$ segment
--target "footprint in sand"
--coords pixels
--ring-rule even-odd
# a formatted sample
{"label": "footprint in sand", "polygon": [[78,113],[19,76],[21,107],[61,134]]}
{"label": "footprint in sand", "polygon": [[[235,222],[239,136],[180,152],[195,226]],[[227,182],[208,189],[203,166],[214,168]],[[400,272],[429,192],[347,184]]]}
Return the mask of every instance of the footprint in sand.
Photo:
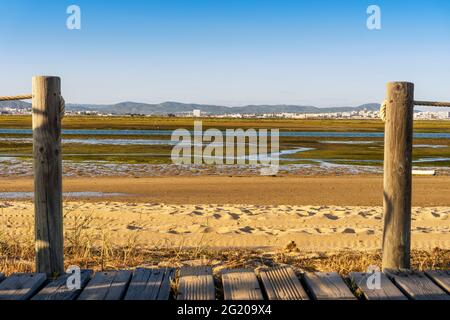
{"label": "footprint in sand", "polygon": [[219,234],[224,234],[222,235],[231,234],[236,234],[236,231],[231,230],[229,227],[222,227],[218,229],[215,231]]}
{"label": "footprint in sand", "polygon": [[325,217],[330,220],[338,220],[339,218],[338,216],[331,214],[324,214],[324,218]]}
{"label": "footprint in sand", "polygon": [[229,212],[228,213],[228,218],[235,220],[238,220],[240,217],[240,215],[235,213]]}
{"label": "footprint in sand", "polygon": [[242,208],[240,208],[240,211],[245,214],[252,215],[253,214],[250,210]]}
{"label": "footprint in sand", "polygon": [[132,225],[128,225],[127,228],[129,230],[135,231],[138,230],[143,230],[143,227],[136,226]]}
{"label": "footprint in sand", "polygon": [[254,232],[252,231],[255,231],[255,229],[249,226],[247,226],[239,229],[241,232],[250,234]]}
{"label": "footprint in sand", "polygon": [[358,215],[364,218],[371,218],[375,215],[369,211],[361,211],[363,212],[359,212]]}
{"label": "footprint in sand", "polygon": [[435,212],[431,212],[431,215],[436,218],[440,218],[442,216],[440,214]]}
{"label": "footprint in sand", "polygon": [[356,231],[352,228],[346,228],[340,233],[345,234],[356,234]]}
{"label": "footprint in sand", "polygon": [[203,233],[211,233],[215,232],[215,228],[209,227],[201,227],[201,228],[200,232]]}
{"label": "footprint in sand", "polygon": [[414,231],[417,231],[418,232],[427,234],[431,232],[432,230],[431,228],[421,227],[416,227]]}
{"label": "footprint in sand", "polygon": [[210,216],[217,220],[222,218],[222,215],[217,213],[215,213]]}
{"label": "footprint in sand", "polygon": [[314,233],[310,231],[312,230],[309,228],[305,228],[307,229],[293,229],[288,232],[295,233],[310,234]]}

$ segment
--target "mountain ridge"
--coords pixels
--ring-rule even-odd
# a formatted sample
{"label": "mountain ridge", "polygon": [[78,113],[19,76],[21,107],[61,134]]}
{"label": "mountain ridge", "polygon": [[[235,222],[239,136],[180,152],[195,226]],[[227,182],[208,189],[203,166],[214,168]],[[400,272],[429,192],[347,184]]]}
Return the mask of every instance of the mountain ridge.
{"label": "mountain ridge", "polygon": [[[365,110],[375,111],[379,109],[380,104],[374,103],[365,104],[354,107],[331,107],[321,108],[313,106],[295,105],[284,104],[274,105],[260,104],[262,105],[249,105],[238,107],[233,107],[216,105],[188,103],[184,103],[169,101],[157,104],[151,104],[127,101],[114,104],[66,104],[66,111],[79,112],[95,111],[120,115],[130,114],[151,115],[160,115],[190,113],[194,110],[199,110],[203,113],[212,115],[225,114],[253,114],[276,113],[316,113],[347,112]],[[9,107],[15,109],[25,108],[27,109],[31,108],[31,104],[23,101],[8,101],[4,102],[0,102],[0,110]]]}

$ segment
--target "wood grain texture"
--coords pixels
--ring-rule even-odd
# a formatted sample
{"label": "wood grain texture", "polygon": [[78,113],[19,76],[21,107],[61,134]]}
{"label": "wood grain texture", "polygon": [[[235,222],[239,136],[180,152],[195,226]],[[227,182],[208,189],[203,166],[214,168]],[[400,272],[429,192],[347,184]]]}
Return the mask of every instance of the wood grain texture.
{"label": "wood grain texture", "polygon": [[224,295],[225,300],[263,300],[263,297],[258,280],[253,270],[249,269],[235,269],[233,270],[226,270],[222,271],[222,279]]}
{"label": "wood grain texture", "polygon": [[127,287],[132,275],[131,271],[125,270],[115,271],[97,272],[95,275],[82,292],[78,298],[78,300],[121,300],[124,296],[126,292]]}
{"label": "wood grain texture", "polygon": [[406,82],[392,82],[387,85],[387,101],[385,131],[384,158],[384,191],[383,195],[384,205],[384,217],[383,248],[383,269],[410,269],[411,217],[412,170],[412,153],[414,98],[414,84]]}
{"label": "wood grain texture", "polygon": [[325,273],[320,272],[316,273],[305,273],[304,278],[306,285],[310,293],[315,300],[356,300],[356,298],[351,291],[339,274],[335,273]]}
{"label": "wood grain texture", "polygon": [[200,267],[182,267],[180,271],[179,279],[179,283],[177,297],[178,300],[215,300],[215,291],[214,280],[211,267],[202,266]]}
{"label": "wood grain texture", "polygon": [[57,278],[57,279],[52,281],[35,295],[31,300],[49,300],[58,301],[75,300],[79,295],[85,287],[91,278],[93,274],[93,270],[81,270],[80,279],[80,289],[71,289],[67,286],[67,282],[69,278],[72,274],[66,274]]}
{"label": "wood grain texture", "polygon": [[42,273],[36,273],[24,274],[19,273],[11,275],[4,280],[0,283],[0,300],[27,300],[31,298],[44,284],[47,278],[46,274]]}
{"label": "wood grain texture", "polygon": [[410,299],[417,300],[450,300],[450,296],[442,289],[426,276],[423,272],[411,271],[389,271],[387,276],[391,277],[394,282]]}
{"label": "wood grain texture", "polygon": [[294,271],[291,267],[276,267],[278,268],[262,269],[259,271],[259,275],[263,284],[266,293],[269,300],[310,300],[306,292],[302,286],[299,280]]}
{"label": "wood grain texture", "polygon": [[369,288],[368,283],[374,284],[370,278],[376,275],[372,274],[358,272],[350,273],[350,278],[353,282],[356,285],[367,300],[408,300],[407,298],[392,282],[384,273],[377,273],[380,277],[380,288]]}
{"label": "wood grain texture", "polygon": [[155,268],[151,269],[143,268],[139,268],[134,273],[125,296],[125,300],[168,300],[170,293],[170,285],[171,281],[174,277],[175,273],[174,269]]}
{"label": "wood grain texture", "polygon": [[430,278],[442,288],[449,294],[450,294],[450,270],[445,271],[443,270],[428,270],[430,271],[426,271],[426,275]]}
{"label": "wood grain texture", "polygon": [[60,103],[61,95],[61,83],[59,77],[33,77],[32,84],[32,93],[33,97],[32,105],[33,141],[34,169],[34,192],[35,214],[36,260],[36,272],[43,272],[51,276],[64,274],[63,241],[62,187],[61,127]]}

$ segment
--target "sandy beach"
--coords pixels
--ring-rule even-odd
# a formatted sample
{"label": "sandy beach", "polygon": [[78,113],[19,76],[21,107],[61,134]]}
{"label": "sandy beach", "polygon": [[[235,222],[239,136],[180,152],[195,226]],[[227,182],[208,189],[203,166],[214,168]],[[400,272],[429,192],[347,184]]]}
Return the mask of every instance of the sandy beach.
{"label": "sandy beach", "polygon": [[[313,251],[359,250],[375,250],[381,248],[382,220],[382,207],[348,206],[307,206],[285,205],[270,206],[264,205],[219,205],[209,204],[187,205],[155,204],[123,202],[100,202],[96,203],[68,202],[65,206],[65,223],[66,233],[74,232],[77,225],[83,222],[83,231],[94,244],[106,238],[113,245],[123,245],[132,240],[137,246],[162,248],[177,247],[231,247],[278,248],[286,246],[290,242],[294,240],[300,250]],[[435,248],[450,249],[450,207],[413,207],[412,248],[426,250]],[[18,238],[27,236],[33,229],[34,222],[32,202],[2,202],[0,214],[0,233],[9,237]]]}
{"label": "sandy beach", "polygon": [[[280,248],[294,240],[299,249],[308,251],[375,250],[381,248],[382,219],[381,178],[377,176],[357,177],[252,177],[232,178],[226,177],[114,178],[100,178],[96,179],[76,178],[63,180],[65,192],[95,191],[120,194],[114,197],[91,197],[76,200],[66,195],[64,205],[66,233],[70,233],[83,221],[83,231],[95,243],[106,237],[113,245],[122,245],[132,240],[139,246],[162,247],[229,247]],[[450,177],[416,177],[414,181],[412,235],[412,248],[428,250],[436,247],[450,249]],[[27,236],[33,229],[33,203],[29,200],[2,200],[0,204],[0,233],[13,237]],[[0,192],[32,191],[32,181],[28,179],[2,179]]]}

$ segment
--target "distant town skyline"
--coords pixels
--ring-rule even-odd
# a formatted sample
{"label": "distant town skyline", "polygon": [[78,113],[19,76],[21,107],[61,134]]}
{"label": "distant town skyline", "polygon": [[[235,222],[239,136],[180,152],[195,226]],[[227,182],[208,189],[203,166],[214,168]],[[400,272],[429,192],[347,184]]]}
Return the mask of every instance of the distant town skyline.
{"label": "distant town skyline", "polygon": [[[156,103],[166,101],[233,106],[256,104],[288,104],[327,107],[355,106],[367,103],[383,102],[386,82],[400,80],[410,81],[416,83],[416,96],[421,99],[449,100],[450,44],[450,2],[445,0],[425,1],[331,1],[323,0],[314,2],[281,0],[217,1],[208,0],[138,1],[34,1],[18,0],[12,2],[0,0],[0,37],[5,48],[0,51],[0,68],[5,76],[0,78],[0,95],[26,93],[31,90],[31,76],[41,74],[61,76],[65,100],[72,103],[109,104],[125,101]],[[369,30],[366,25],[368,5],[378,5],[381,10],[381,30]],[[81,11],[81,30],[71,30],[66,27],[67,9],[71,5],[77,5]]]}

